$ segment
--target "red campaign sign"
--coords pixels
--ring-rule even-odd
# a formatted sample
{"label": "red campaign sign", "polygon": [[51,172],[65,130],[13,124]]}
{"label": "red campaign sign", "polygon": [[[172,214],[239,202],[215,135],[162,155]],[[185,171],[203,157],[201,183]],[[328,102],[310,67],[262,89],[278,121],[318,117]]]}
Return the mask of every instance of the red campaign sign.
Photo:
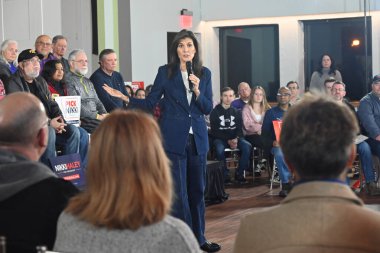
{"label": "red campaign sign", "polygon": [[134,92],[138,89],[144,89],[144,82],[142,81],[132,81],[132,87]]}
{"label": "red campaign sign", "polygon": [[278,142],[280,141],[280,136],[282,125],[282,120],[274,120],[272,121],[275,133],[277,143]]}

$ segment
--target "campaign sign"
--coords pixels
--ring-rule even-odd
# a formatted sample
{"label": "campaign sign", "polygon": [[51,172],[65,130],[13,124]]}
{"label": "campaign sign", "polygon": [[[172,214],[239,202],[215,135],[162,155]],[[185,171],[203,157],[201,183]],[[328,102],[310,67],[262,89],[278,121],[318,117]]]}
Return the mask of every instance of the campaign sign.
{"label": "campaign sign", "polygon": [[62,112],[64,118],[67,123],[72,125],[79,126],[80,122],[80,117],[81,101],[80,96],[57,96],[59,97],[55,97],[55,100],[59,106]]}
{"label": "campaign sign", "polygon": [[76,154],[72,154],[59,156],[52,158],[50,158],[51,167],[52,167],[54,173],[59,177],[71,182],[80,189],[83,189],[85,185],[85,174],[82,168],[81,167],[81,158],[80,156],[77,152]]}
{"label": "campaign sign", "polygon": [[130,81],[128,82],[124,82],[125,85],[127,85],[131,86],[134,92],[136,92],[137,89],[144,89],[144,82],[142,81],[134,81],[130,82]]}

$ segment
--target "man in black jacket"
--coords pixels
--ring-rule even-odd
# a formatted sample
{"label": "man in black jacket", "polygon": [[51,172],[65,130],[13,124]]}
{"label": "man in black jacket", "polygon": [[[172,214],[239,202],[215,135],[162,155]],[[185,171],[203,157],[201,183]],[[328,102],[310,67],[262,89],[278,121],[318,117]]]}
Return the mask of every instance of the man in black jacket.
{"label": "man in black jacket", "polygon": [[[235,176],[235,180],[239,183],[245,183],[246,181],[244,177],[244,170],[249,167],[249,158],[251,150],[251,144],[243,138],[242,125],[241,113],[236,110],[231,104],[234,99],[234,91],[229,87],[222,88],[221,97],[221,104],[217,105],[212,111],[210,115],[211,135],[215,149],[217,160],[225,162],[225,156],[224,152],[225,148],[238,149],[240,150],[240,155],[239,164]],[[228,171],[225,165],[225,182],[227,183],[229,179],[228,175]]]}
{"label": "man in black jacket", "polygon": [[64,208],[69,198],[79,191],[71,183],[58,178],[50,169],[38,161],[45,149],[48,141],[48,119],[43,105],[34,95],[20,92],[6,96],[0,103],[0,234],[6,237],[7,253],[36,252],[36,245],[45,245],[51,250],[55,240],[57,219]]}
{"label": "man in black jacket", "polygon": [[[18,57],[19,68],[16,72],[8,81],[5,86],[7,95],[14,92],[28,92],[33,94],[40,99],[45,108],[46,113],[49,119],[48,125],[49,133],[49,141],[45,152],[41,157],[41,162],[49,166],[49,158],[55,157],[56,150],[55,145],[58,144],[64,147],[63,154],[69,154],[78,153],[80,141],[82,141],[81,145],[88,147],[88,136],[84,136],[87,138],[81,138],[79,129],[73,125],[67,124],[65,123],[58,105],[52,98],[45,80],[39,76],[40,68],[40,60],[42,56],[32,49],[28,49],[21,52]],[[81,154],[83,160],[85,154]]]}

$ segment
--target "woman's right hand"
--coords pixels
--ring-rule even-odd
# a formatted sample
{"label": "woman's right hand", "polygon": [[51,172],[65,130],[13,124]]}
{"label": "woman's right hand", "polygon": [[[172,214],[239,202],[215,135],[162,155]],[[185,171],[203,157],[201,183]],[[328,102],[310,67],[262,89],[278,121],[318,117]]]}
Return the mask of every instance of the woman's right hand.
{"label": "woman's right hand", "polygon": [[104,84],[103,87],[104,90],[110,95],[114,97],[120,98],[121,99],[127,103],[129,103],[129,98],[130,97],[126,96],[118,90],[115,89],[111,87],[106,84]]}

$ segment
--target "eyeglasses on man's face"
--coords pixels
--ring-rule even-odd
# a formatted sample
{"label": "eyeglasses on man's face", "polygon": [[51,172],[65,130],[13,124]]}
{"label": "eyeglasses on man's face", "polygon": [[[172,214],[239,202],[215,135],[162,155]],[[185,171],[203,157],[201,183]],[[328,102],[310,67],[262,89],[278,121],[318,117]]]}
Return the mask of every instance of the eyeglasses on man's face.
{"label": "eyeglasses on man's face", "polygon": [[284,97],[291,96],[291,94],[287,93],[277,93],[277,96],[280,97]]}
{"label": "eyeglasses on man's face", "polygon": [[74,62],[84,65],[82,64],[88,63],[88,60],[73,60],[73,62]]}
{"label": "eyeglasses on man's face", "polygon": [[22,62],[29,64],[27,63],[37,64],[38,63],[39,64],[40,63],[40,59],[38,58],[32,58],[30,59],[25,60]]}
{"label": "eyeglasses on man's face", "polygon": [[48,42],[44,42],[40,41],[36,43],[42,46],[47,47],[52,45],[52,43]]}

